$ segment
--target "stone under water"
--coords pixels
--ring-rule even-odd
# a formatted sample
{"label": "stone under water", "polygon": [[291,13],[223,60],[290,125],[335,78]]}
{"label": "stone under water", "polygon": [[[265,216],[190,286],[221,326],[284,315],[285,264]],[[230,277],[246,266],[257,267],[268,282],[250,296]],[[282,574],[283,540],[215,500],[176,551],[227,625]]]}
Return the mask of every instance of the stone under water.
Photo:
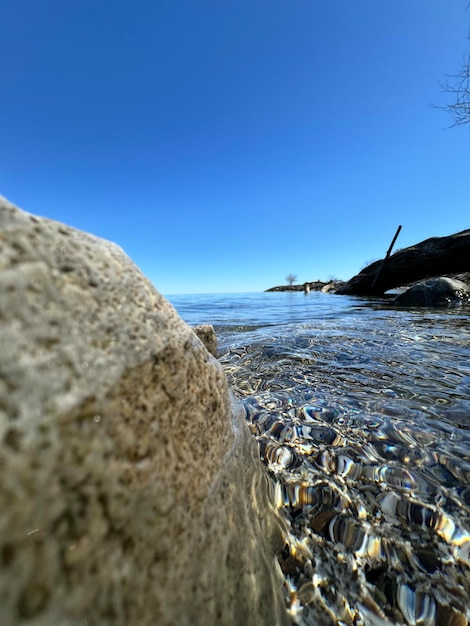
{"label": "stone under water", "polygon": [[403,315],[387,307],[374,310],[373,316],[350,308],[341,320],[332,315],[309,322],[273,326],[250,342],[235,332],[221,346],[221,359],[232,387],[242,400],[253,436],[259,441],[261,456],[275,484],[275,503],[288,524],[287,541],[279,562],[285,577],[290,613],[298,626],[458,626],[470,624],[470,451],[468,439],[468,390],[469,372],[465,351],[468,345],[468,316],[415,315]]}

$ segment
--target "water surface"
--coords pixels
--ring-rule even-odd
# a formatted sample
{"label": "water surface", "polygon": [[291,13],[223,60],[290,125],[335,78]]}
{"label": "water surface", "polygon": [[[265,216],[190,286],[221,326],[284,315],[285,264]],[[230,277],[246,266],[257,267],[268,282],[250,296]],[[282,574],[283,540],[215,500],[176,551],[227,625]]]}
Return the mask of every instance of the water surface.
{"label": "water surface", "polygon": [[273,498],[290,531],[279,564],[284,575],[286,604],[296,624],[329,626],[343,624],[421,624],[441,626],[466,624],[470,616],[470,363],[470,313],[469,308],[405,310],[392,307],[388,301],[364,299],[313,292],[308,295],[298,292],[168,297],[188,324],[213,323],[219,339],[219,356],[234,391],[245,406],[247,420],[273,481]]}

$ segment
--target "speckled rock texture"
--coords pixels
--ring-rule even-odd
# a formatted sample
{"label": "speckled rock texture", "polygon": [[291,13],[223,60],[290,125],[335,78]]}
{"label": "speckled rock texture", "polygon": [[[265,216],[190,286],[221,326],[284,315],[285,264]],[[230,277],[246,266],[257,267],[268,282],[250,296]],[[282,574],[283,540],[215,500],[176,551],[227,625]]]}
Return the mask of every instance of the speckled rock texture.
{"label": "speckled rock texture", "polygon": [[217,356],[217,338],[214,327],[209,324],[203,324],[195,326],[191,328],[203,343],[208,351],[214,356]]}
{"label": "speckled rock texture", "polygon": [[1,199],[0,214],[0,624],[38,626],[143,626],[233,624],[286,624],[280,583],[273,565],[275,545],[280,536],[279,524],[269,504],[267,482],[240,410],[232,402],[221,366],[118,246],[57,223],[30,215]]}

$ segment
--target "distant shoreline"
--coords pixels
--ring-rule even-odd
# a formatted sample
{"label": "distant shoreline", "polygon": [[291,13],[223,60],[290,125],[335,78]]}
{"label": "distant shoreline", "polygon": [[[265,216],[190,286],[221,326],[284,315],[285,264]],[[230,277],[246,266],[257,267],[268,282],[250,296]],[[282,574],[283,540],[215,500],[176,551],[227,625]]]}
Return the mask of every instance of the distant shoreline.
{"label": "distant shoreline", "polygon": [[332,280],[328,281],[314,281],[301,284],[291,285],[283,285],[272,287],[264,291],[266,292],[299,292],[312,291],[331,292],[335,292],[338,287],[345,283],[344,281],[338,280]]}

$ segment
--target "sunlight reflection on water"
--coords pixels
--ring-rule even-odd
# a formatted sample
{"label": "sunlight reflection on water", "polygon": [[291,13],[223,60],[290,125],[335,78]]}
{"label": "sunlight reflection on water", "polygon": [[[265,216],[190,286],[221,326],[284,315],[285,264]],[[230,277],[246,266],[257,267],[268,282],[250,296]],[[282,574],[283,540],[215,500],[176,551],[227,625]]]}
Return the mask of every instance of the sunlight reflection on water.
{"label": "sunlight reflection on water", "polygon": [[213,316],[206,305],[204,322],[215,322],[220,342],[220,358],[234,390],[244,403],[247,420],[273,481],[276,506],[290,528],[280,563],[286,582],[286,602],[295,621],[300,624],[427,624],[466,624],[470,616],[470,420],[470,318],[467,310],[400,312],[377,302],[319,294],[262,294],[250,296],[243,310],[243,297],[229,309],[220,304]]}

